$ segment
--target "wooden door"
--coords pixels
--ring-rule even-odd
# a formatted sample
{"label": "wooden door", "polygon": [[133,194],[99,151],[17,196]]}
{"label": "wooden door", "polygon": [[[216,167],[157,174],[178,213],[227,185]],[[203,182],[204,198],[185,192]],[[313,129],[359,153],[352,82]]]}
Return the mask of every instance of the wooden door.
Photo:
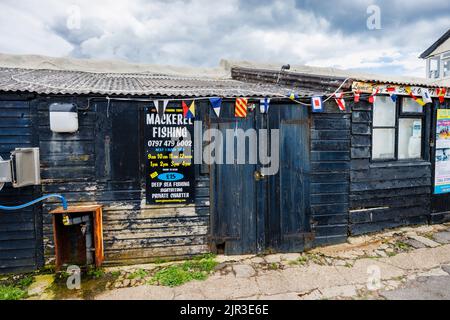
{"label": "wooden door", "polygon": [[[309,236],[309,133],[308,110],[297,105],[272,104],[268,114],[262,114],[256,109],[245,119],[236,119],[233,113],[234,108],[230,105],[222,108],[224,114],[212,121],[211,127],[223,132],[233,130],[238,134],[238,129],[255,129],[257,132],[262,129],[272,129],[279,130],[279,138],[276,142],[268,139],[266,149],[271,150],[274,144],[278,145],[273,149],[279,151],[279,169],[275,175],[263,176],[259,174],[262,168],[261,164],[215,164],[211,171],[212,187],[211,198],[212,246],[227,254],[237,254],[260,253],[265,251],[292,252],[302,251]],[[259,149],[263,141],[257,141]]]}

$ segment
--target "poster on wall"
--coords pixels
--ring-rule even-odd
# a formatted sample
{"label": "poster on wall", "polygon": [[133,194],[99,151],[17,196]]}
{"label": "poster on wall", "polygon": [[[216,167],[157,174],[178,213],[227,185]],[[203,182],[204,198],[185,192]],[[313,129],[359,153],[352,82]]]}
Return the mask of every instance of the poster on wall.
{"label": "poster on wall", "polygon": [[181,104],[172,106],[168,106],[163,114],[158,114],[157,110],[151,106],[145,108],[145,133],[146,179],[146,203],[150,205],[155,204],[161,205],[178,204],[190,204],[195,202],[195,168],[193,160],[194,123],[192,119],[185,119],[183,115],[183,110]]}
{"label": "poster on wall", "polygon": [[450,193],[450,110],[444,109],[440,109],[437,113],[437,127],[436,138],[435,173],[435,187],[434,194],[443,194]]}

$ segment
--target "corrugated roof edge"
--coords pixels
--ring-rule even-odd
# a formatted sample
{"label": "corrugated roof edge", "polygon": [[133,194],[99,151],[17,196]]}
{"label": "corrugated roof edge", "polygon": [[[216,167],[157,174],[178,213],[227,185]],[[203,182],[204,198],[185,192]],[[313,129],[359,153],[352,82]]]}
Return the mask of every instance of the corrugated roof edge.
{"label": "corrugated roof edge", "polygon": [[[76,95],[105,95],[128,96],[204,97],[213,96],[236,97],[248,96],[259,97],[276,97],[285,96],[288,89],[282,86],[272,85],[267,83],[257,84],[230,79],[220,79],[196,76],[166,75],[160,74],[128,73],[114,74],[67,70],[61,70],[6,68],[0,68],[0,91],[12,93],[24,93]],[[303,90],[299,94],[305,97],[315,92]]]}
{"label": "corrugated roof edge", "polygon": [[258,71],[268,73],[295,76],[299,78],[304,77],[311,77],[332,80],[342,80],[349,78],[355,81],[403,85],[428,87],[432,88],[445,87],[450,87],[450,80],[432,80],[424,78],[401,76],[378,75],[331,68],[304,66],[291,66],[290,70],[281,72],[281,65],[271,64],[266,64],[254,63],[246,61],[238,62],[228,61],[232,72],[232,76],[234,79],[233,72],[237,70]]}

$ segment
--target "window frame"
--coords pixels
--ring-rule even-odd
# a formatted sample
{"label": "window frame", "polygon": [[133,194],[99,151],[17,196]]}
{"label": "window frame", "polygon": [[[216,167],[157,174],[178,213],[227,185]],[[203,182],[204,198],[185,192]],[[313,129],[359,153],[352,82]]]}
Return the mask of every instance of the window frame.
{"label": "window frame", "polygon": [[[422,107],[422,112],[403,112],[403,103],[404,99],[413,99],[405,96],[399,96],[395,104],[395,123],[394,127],[380,126],[373,126],[374,108],[374,104],[371,111],[372,112],[371,135],[371,162],[375,163],[392,162],[410,162],[414,161],[421,162],[425,160],[425,154],[426,142],[425,136],[426,114],[425,110],[426,106]],[[420,119],[422,122],[421,131],[421,154],[420,158],[399,159],[399,143],[400,119]],[[392,158],[381,159],[373,158],[373,145],[374,129],[394,129],[394,135],[395,139],[394,146],[394,157]],[[390,97],[386,95],[380,95],[384,96]]]}

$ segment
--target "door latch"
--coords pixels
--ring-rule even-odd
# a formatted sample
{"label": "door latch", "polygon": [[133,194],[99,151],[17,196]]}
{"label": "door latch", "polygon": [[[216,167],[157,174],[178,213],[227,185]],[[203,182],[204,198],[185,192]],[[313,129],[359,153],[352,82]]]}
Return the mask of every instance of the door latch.
{"label": "door latch", "polygon": [[255,171],[254,173],[254,177],[255,181],[259,181],[263,180],[266,176],[262,173],[259,171]]}

